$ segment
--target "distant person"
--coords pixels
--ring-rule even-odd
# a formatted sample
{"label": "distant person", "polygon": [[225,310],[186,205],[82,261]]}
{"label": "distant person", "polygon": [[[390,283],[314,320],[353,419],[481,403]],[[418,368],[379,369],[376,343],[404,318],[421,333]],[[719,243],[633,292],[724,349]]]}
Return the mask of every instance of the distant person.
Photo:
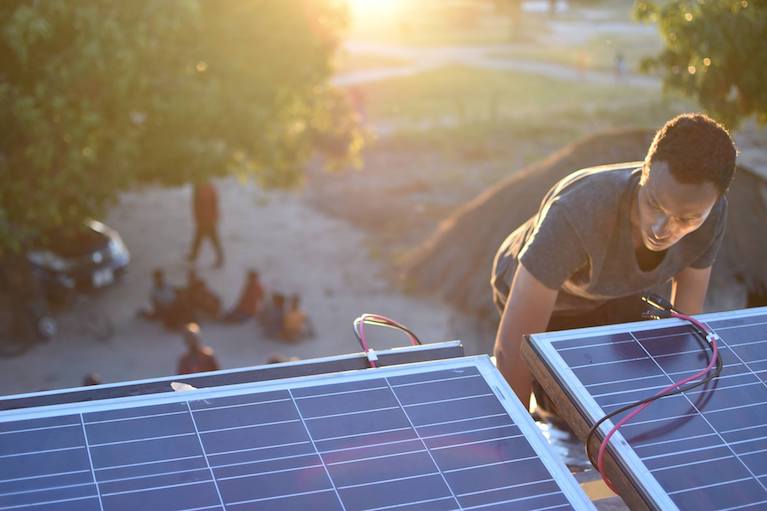
{"label": "distant person", "polygon": [[103,383],[101,376],[97,373],[89,373],[83,378],[82,386],[88,386],[99,385]]}
{"label": "distant person", "polygon": [[193,263],[196,261],[199,249],[203,239],[208,238],[213,245],[216,255],[215,267],[220,268],[224,263],[224,255],[218,231],[219,214],[218,195],[215,187],[211,182],[205,181],[194,186],[193,197],[193,211],[195,223],[195,232],[191,250],[188,256],[188,260]]}
{"label": "distant person", "polygon": [[271,301],[266,304],[260,316],[260,321],[267,336],[271,338],[279,338],[282,332],[285,310],[285,296],[277,292],[271,293]]}
{"label": "distant person", "polygon": [[206,282],[202,279],[194,269],[190,269],[187,274],[187,284],[183,291],[187,302],[185,305],[191,308],[191,316],[195,317],[206,316],[213,319],[217,319],[221,311],[221,300],[208,286]]}
{"label": "distant person", "polygon": [[180,359],[178,365],[178,374],[187,374],[218,370],[220,367],[212,348],[203,345],[201,339],[199,326],[195,323],[189,323],[184,327],[183,336],[187,349]]}
{"label": "distant person", "polygon": [[171,322],[171,318],[176,297],[176,291],[165,281],[165,275],[162,269],[156,269],[152,272],[153,286],[150,292],[150,300],[151,308],[148,310],[140,310],[139,315],[145,319],[154,320],[158,320],[167,325]]}
{"label": "distant person", "polygon": [[365,126],[367,122],[366,103],[366,95],[364,89],[358,85],[353,85],[348,90],[348,96],[352,106],[357,116],[360,125]]}
{"label": "distant person", "polygon": [[620,80],[624,77],[625,71],[625,58],[622,52],[618,51],[615,56],[614,65],[614,72],[616,80]]}
{"label": "distant person", "polygon": [[245,283],[241,292],[238,302],[231,311],[224,315],[223,320],[227,322],[241,322],[257,316],[262,304],[264,292],[263,288],[260,282],[259,273],[252,269],[247,272]]}
{"label": "distant person", "polygon": [[279,354],[274,354],[269,356],[265,364],[277,364],[297,361],[301,360],[298,357],[294,356],[289,357],[285,355],[277,353]]}
{"label": "distant person", "polygon": [[314,335],[313,328],[307,315],[301,308],[300,303],[300,297],[297,293],[291,296],[289,306],[285,312],[283,320],[282,337],[288,341],[296,341],[305,338],[310,337]]}
{"label": "distant person", "polygon": [[510,234],[496,252],[491,279],[493,299],[501,316],[494,348],[498,367],[524,405],[528,405],[532,387],[539,407],[551,409],[544,391],[533,379],[519,349],[524,337],[528,333],[587,327],[640,320],[643,309],[641,294],[667,283],[672,283],[671,301],[676,308],[691,315],[702,312],[713,264],[724,238],[728,206],[725,194],[735,172],[736,147],[726,129],[702,113],[681,114],[670,120],[656,133],[643,162],[588,168],[574,172],[554,185],[543,198],[537,213]]}
{"label": "distant person", "polygon": [[589,68],[590,64],[590,58],[588,53],[582,50],[576,53],[576,68],[579,76],[582,77],[585,75]]}
{"label": "distant person", "polygon": [[548,0],[548,11],[549,17],[553,18],[554,17],[556,16],[557,8],[557,0]]}

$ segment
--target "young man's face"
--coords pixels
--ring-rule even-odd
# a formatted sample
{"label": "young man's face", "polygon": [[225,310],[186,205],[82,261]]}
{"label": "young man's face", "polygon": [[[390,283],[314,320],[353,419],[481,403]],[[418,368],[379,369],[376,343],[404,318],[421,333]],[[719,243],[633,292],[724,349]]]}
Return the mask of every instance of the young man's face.
{"label": "young man's face", "polygon": [[719,193],[713,183],[707,182],[696,184],[681,183],[674,178],[665,162],[659,161],[653,163],[646,180],[639,188],[637,197],[635,225],[643,245],[651,251],[662,251],[667,249],[687,234],[697,229],[703,224],[719,197]]}

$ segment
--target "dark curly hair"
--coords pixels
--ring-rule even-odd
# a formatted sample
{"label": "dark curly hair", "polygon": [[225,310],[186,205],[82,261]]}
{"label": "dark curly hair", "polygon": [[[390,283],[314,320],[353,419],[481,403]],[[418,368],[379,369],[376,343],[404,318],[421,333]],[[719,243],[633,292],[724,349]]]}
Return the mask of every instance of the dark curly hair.
{"label": "dark curly hair", "polygon": [[710,182],[715,185],[720,194],[724,194],[728,188],[733,177],[737,150],[731,137],[724,127],[704,114],[694,113],[686,113],[669,120],[656,134],[645,159],[642,180],[646,179],[653,162],[663,161],[668,164],[670,172],[679,182],[691,184]]}

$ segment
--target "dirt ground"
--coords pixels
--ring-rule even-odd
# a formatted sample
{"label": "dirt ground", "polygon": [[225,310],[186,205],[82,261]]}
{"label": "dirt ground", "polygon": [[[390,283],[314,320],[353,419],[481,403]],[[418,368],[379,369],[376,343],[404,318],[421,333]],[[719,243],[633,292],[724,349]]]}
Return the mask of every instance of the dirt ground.
{"label": "dirt ground", "polygon": [[[247,268],[259,269],[266,289],[301,294],[317,333],[315,338],[290,345],[266,338],[254,321],[232,326],[210,322],[202,324],[203,340],[215,349],[223,369],[262,364],[274,353],[303,358],[343,354],[360,351],[352,332],[352,320],[364,311],[385,314],[411,327],[425,342],[456,339],[456,326],[467,322],[437,302],[405,296],[391,286],[385,276],[383,261],[369,257],[369,236],[350,224],[328,216],[311,207],[306,193],[264,192],[254,185],[230,179],[218,182],[222,214],[221,234],[227,258],[224,269],[212,269],[213,255],[211,247],[205,244],[196,268],[229,307],[236,300]],[[40,345],[19,358],[0,360],[0,394],[11,394],[79,385],[84,375],[96,370],[107,383],[173,374],[183,345],[179,335],[135,317],[136,310],[146,305],[151,271],[157,267],[165,269],[170,282],[181,286],[190,265],[184,259],[191,237],[190,187],[171,189],[148,189],[124,195],[105,221],[120,231],[133,257],[123,280],[96,297],[114,322],[116,334],[109,342],[100,342],[66,330],[49,343]],[[403,344],[407,340],[388,331],[374,334],[371,342],[381,348]],[[487,348],[476,342],[467,346],[467,353],[476,353]]]}
{"label": "dirt ground", "polygon": [[[261,364],[274,353],[307,358],[359,351],[351,329],[353,319],[364,311],[386,314],[409,326],[426,341],[463,340],[468,354],[488,352],[492,344],[494,325],[481,324],[432,299],[409,296],[397,287],[396,268],[402,257],[430,235],[441,219],[509,173],[575,139],[558,123],[541,129],[514,130],[515,123],[500,124],[496,138],[467,143],[456,136],[437,138],[438,147],[428,147],[430,138],[414,143],[396,134],[394,119],[366,119],[374,141],[365,154],[366,166],[362,171],[330,175],[310,170],[306,187],[300,192],[263,191],[252,183],[241,183],[232,178],[218,182],[222,213],[221,233],[228,260],[224,269],[212,269],[213,251],[206,245],[196,268],[229,307],[236,300],[247,268],[260,270],[266,289],[301,294],[318,336],[291,346],[265,337],[255,321],[233,326],[210,322],[202,324],[204,341],[215,349],[224,369]],[[133,257],[123,281],[96,296],[116,327],[116,335],[106,344],[66,329],[55,339],[15,359],[0,359],[0,395],[80,385],[84,375],[96,370],[107,383],[172,374],[184,346],[179,336],[135,317],[136,310],[146,305],[152,269],[164,268],[171,283],[181,286],[189,266],[184,259],[191,237],[190,186],[171,189],[148,188],[124,194],[104,221],[120,231]],[[385,46],[365,41],[351,42],[344,50],[362,59],[374,53],[373,69],[347,70],[334,78],[339,85],[357,84],[413,74],[454,62],[484,68],[514,69],[561,79],[584,77],[561,63],[548,63],[531,70],[509,56],[504,63],[494,47],[404,48],[400,45]],[[767,129],[750,130],[741,146],[741,157],[758,169],[767,167]],[[568,47],[590,17],[572,12],[552,25],[555,46]],[[405,341],[388,332],[374,336],[373,344],[385,348]],[[593,131],[608,128],[586,116],[584,130]],[[612,80],[611,74],[596,71],[588,75],[591,81]],[[381,56],[397,57],[396,61],[381,68]]]}

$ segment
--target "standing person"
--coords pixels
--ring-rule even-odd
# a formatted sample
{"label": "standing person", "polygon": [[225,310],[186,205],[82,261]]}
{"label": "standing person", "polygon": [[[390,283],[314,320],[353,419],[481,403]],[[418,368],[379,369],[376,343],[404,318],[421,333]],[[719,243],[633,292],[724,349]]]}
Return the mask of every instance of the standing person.
{"label": "standing person", "polygon": [[625,71],[625,59],[623,53],[620,51],[618,51],[615,56],[614,67],[614,72],[616,80],[620,80],[623,78]]}
{"label": "standing person", "polygon": [[190,253],[187,258],[190,262],[195,263],[200,246],[204,238],[209,238],[216,252],[215,268],[220,268],[224,263],[224,255],[219,236],[218,229],[219,216],[218,195],[215,186],[209,181],[199,183],[195,184],[193,194],[193,210],[195,222],[195,232]]}
{"label": "standing person", "polygon": [[187,350],[180,359],[178,365],[178,374],[187,374],[218,370],[220,367],[212,348],[203,345],[200,336],[200,327],[195,323],[189,323],[184,327],[183,335]]}
{"label": "standing person", "polygon": [[264,291],[260,282],[259,273],[252,269],[247,272],[246,279],[239,300],[232,310],[223,317],[223,320],[227,322],[241,322],[257,315],[261,306],[263,299]]}
{"label": "standing person", "polygon": [[683,114],[670,120],[657,132],[642,164],[622,164],[581,170],[566,177],[554,186],[543,199],[539,212],[509,235],[496,254],[491,280],[494,301],[501,314],[494,350],[498,367],[524,405],[528,405],[532,388],[544,411],[551,407],[539,385],[534,382],[520,354],[523,336],[530,333],[640,320],[643,306],[639,297],[643,292],[672,281],[672,302],[676,308],[690,314],[702,312],[712,266],[725,233],[727,202],[725,195],[734,174],[736,150],[727,130],[703,114]]}

